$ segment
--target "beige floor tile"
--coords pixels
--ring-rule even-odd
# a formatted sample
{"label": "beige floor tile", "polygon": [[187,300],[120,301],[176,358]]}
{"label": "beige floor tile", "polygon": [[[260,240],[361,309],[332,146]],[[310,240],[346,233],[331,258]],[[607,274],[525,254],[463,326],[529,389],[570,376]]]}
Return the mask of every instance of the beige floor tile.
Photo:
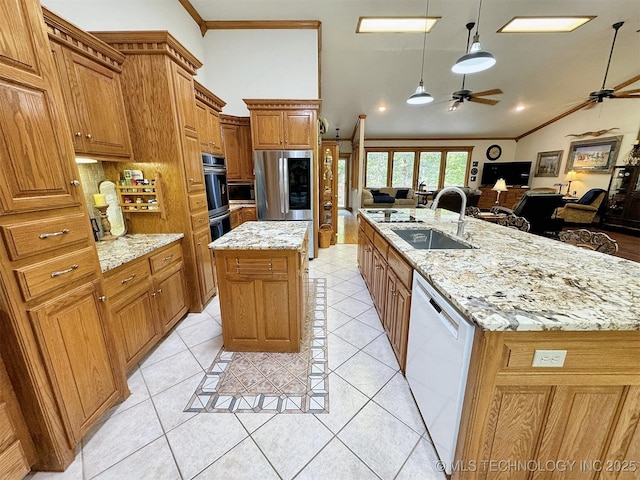
{"label": "beige floor tile", "polygon": [[212,315],[205,310],[203,312],[197,313],[189,313],[176,325],[175,329],[179,331],[180,330],[184,329],[205,321],[209,321],[212,319]]}
{"label": "beige floor tile", "polygon": [[366,395],[370,397],[374,396],[394,375],[395,371],[364,352],[360,351],[335,370],[335,372]]}
{"label": "beige floor tile", "polygon": [[304,466],[310,460],[328,443],[332,436],[331,432],[313,415],[281,414],[276,416],[256,431],[252,436],[261,450],[265,454],[280,476],[286,480],[293,478]]}
{"label": "beige floor tile", "polygon": [[122,412],[146,400],[150,397],[146,384],[138,366],[127,375],[127,383],[131,394],[127,399],[111,408],[99,421],[105,421],[114,415]]}
{"label": "beige floor tile", "polygon": [[371,308],[368,304],[362,302],[351,297],[349,297],[331,306],[334,308],[352,317],[356,317]]}
{"label": "beige floor tile", "polygon": [[245,480],[249,479],[272,480],[277,480],[280,478],[274,470],[251,438],[247,438],[229,452],[194,478],[198,480]]}
{"label": "beige floor tile", "polygon": [[256,413],[237,413],[236,416],[246,429],[250,433],[252,433],[263,425],[276,415],[275,414],[264,412],[260,412]]}
{"label": "beige floor tile", "polygon": [[189,479],[198,474],[229,451],[249,435],[234,414],[216,413],[201,413],[183,423],[171,431],[167,433],[169,443],[183,478]]}
{"label": "beige floor tile", "polygon": [[399,372],[399,364],[386,335],[381,335],[366,346],[363,350],[365,352],[394,370]]}
{"label": "beige floor tile", "polygon": [[186,350],[147,367],[143,367],[141,371],[151,395],[155,395],[168,388],[198,373],[204,373],[203,369],[189,350]]}
{"label": "beige floor tile", "polygon": [[[382,332],[385,331],[381,321],[376,309],[372,306],[370,309],[354,318],[370,327]],[[367,295],[368,295],[368,291],[365,291]]]}
{"label": "beige floor tile", "polygon": [[208,319],[188,327],[178,330],[178,333],[186,345],[190,348],[218,336],[222,335],[222,328],[211,316]]}
{"label": "beige floor tile", "polygon": [[375,479],[379,478],[338,439],[334,438],[296,477],[296,480],[316,480],[339,479],[360,480]]}
{"label": "beige floor tile", "polygon": [[184,412],[185,407],[189,402],[197,387],[200,383],[203,377],[203,373],[198,373],[174,386],[167,389],[152,397],[152,401],[154,405],[164,431],[167,432],[188,420],[198,413],[193,412]]}
{"label": "beige floor tile", "polygon": [[354,319],[341,327],[333,331],[333,334],[352,344],[359,349],[363,348],[369,343],[382,334],[379,330],[374,329],[357,320]]}
{"label": "beige floor tile", "polygon": [[150,399],[146,401],[112,417],[106,422],[95,427],[84,437],[82,452],[85,478],[89,479],[109,468],[141,448],[162,436],[163,432]]}
{"label": "beige floor tile", "polygon": [[331,332],[352,320],[352,317],[329,306],[328,305],[327,312],[327,330]]}
{"label": "beige floor tile", "polygon": [[396,480],[413,480],[417,479],[426,480],[446,480],[446,477],[439,462],[439,460],[432,444],[422,437],[414,450],[396,478]]}
{"label": "beige floor tile", "polygon": [[335,434],[342,429],[370,399],[333,372],[329,377],[330,392],[329,399],[329,413],[317,414],[316,417],[328,428]]}
{"label": "beige floor tile", "polygon": [[79,480],[83,479],[83,462],[80,444],[76,449],[76,456],[74,460],[67,468],[64,472],[30,472],[25,478],[25,480]]}
{"label": "beige floor tile", "polygon": [[327,337],[328,345],[327,343],[328,355],[328,366],[329,370],[335,370],[359,351],[357,348],[333,334],[331,332]]}
{"label": "beige floor tile", "polygon": [[425,425],[417,408],[408,383],[402,374],[399,371],[382,389],[372,400],[377,403],[395,416],[422,436],[426,431]]}
{"label": "beige floor tile", "polygon": [[383,479],[393,479],[421,437],[415,432],[385,410],[373,402],[369,402],[346,427],[338,434],[338,438],[364,462]]}
{"label": "beige floor tile", "polygon": [[188,348],[181,338],[176,330],[173,330],[158,343],[139,363],[141,367],[146,367],[186,350]]}
{"label": "beige floor tile", "polygon": [[219,335],[195,346],[190,348],[191,352],[205,371],[210,367],[223,345],[223,339],[222,335]]}
{"label": "beige floor tile", "polygon": [[163,436],[129,456],[94,478],[94,480],[122,480],[126,479],[145,480],[180,480],[181,478],[165,437]]}

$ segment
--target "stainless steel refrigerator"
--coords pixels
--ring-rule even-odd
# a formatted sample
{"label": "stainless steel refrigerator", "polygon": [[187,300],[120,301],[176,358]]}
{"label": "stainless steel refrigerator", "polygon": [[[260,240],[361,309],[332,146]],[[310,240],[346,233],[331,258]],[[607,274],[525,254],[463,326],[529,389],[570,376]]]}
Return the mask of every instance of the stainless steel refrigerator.
{"label": "stainless steel refrigerator", "polygon": [[285,221],[309,221],[309,257],[313,259],[315,239],[313,233],[314,210],[313,199],[313,154],[312,150],[300,151],[254,151],[255,192],[258,220]]}

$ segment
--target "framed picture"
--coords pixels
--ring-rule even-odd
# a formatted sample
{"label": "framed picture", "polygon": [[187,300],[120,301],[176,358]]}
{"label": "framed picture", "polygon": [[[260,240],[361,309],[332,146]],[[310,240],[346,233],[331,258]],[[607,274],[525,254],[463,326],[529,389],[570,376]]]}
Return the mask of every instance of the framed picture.
{"label": "framed picture", "polygon": [[534,176],[537,177],[556,177],[559,175],[560,167],[563,151],[559,150],[560,151],[555,151],[539,152],[537,156],[536,170]]}
{"label": "framed picture", "polygon": [[598,139],[571,142],[568,160],[566,165],[565,172],[572,170],[588,173],[610,173],[615,165],[622,139],[622,136],[617,136]]}

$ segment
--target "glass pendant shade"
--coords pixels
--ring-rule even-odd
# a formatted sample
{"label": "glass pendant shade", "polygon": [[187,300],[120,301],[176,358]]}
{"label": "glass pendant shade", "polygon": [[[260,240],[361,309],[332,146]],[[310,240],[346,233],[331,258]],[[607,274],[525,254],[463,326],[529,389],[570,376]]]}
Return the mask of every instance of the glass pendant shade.
{"label": "glass pendant shade", "polygon": [[435,99],[429,93],[425,91],[424,85],[422,79],[416,89],[416,91],[405,101],[409,104],[415,105],[422,104],[426,104],[431,102]]}
{"label": "glass pendant shade", "polygon": [[475,34],[469,53],[459,58],[451,69],[453,73],[464,74],[474,73],[490,69],[496,62],[496,60],[492,54],[483,50],[479,41],[479,35]]}

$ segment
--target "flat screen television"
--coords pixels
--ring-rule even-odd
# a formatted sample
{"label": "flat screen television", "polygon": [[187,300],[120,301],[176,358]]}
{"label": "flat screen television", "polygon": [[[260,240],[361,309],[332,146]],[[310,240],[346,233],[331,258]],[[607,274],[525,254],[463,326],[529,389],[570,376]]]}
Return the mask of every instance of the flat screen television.
{"label": "flat screen television", "polygon": [[483,167],[481,182],[481,186],[493,186],[498,179],[503,178],[508,186],[524,186],[529,184],[529,179],[532,163],[531,161],[526,162],[513,162],[491,163],[485,163]]}

